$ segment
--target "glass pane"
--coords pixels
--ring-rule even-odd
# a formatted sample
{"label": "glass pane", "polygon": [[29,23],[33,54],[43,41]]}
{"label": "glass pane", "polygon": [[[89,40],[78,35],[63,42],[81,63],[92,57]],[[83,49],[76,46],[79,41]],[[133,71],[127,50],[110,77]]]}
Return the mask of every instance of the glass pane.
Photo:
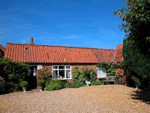
{"label": "glass pane", "polygon": [[66,70],[66,78],[71,78],[71,75],[70,70]]}
{"label": "glass pane", "polygon": [[53,66],[53,69],[58,69],[58,67],[57,66]]}
{"label": "glass pane", "polygon": [[65,78],[65,70],[59,70],[60,79]]}
{"label": "glass pane", "polygon": [[33,67],[33,76],[36,76],[37,74],[37,72],[36,67]]}
{"label": "glass pane", "polygon": [[66,66],[66,69],[70,69],[70,66]]}
{"label": "glass pane", "polygon": [[58,71],[57,70],[53,70],[53,74],[52,78],[56,78],[58,74]]}
{"label": "glass pane", "polygon": [[101,70],[99,69],[97,69],[97,78],[100,78],[101,76]]}
{"label": "glass pane", "polygon": [[106,69],[104,68],[102,68],[102,77],[106,77]]}
{"label": "glass pane", "polygon": [[64,69],[64,66],[59,66],[59,69]]}

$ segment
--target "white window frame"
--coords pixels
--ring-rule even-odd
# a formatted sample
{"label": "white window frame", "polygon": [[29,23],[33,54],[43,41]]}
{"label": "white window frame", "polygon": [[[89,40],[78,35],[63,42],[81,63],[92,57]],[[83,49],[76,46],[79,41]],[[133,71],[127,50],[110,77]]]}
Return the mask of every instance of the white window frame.
{"label": "white window frame", "polygon": [[[107,77],[107,73],[106,74],[106,76],[102,76],[103,72],[102,69],[105,69],[105,71],[107,70],[105,68],[97,67],[97,78],[104,78]],[[101,69],[101,71],[100,74],[101,72],[100,77],[98,77],[98,69]]]}
{"label": "white window frame", "polygon": [[[72,68],[71,65],[52,65],[52,72],[55,70],[57,70],[58,71],[58,75],[59,75],[59,70],[64,70],[65,72],[65,78],[57,78],[60,79],[72,79],[72,75],[71,72]],[[70,70],[70,78],[66,78],[66,70]],[[59,66],[64,66],[64,69],[59,69]],[[57,66],[57,69],[54,69],[53,70],[53,66]],[[66,66],[70,66],[70,69],[66,69]],[[52,76],[53,76],[53,75],[52,74]],[[56,74],[56,76],[57,76],[57,75]]]}

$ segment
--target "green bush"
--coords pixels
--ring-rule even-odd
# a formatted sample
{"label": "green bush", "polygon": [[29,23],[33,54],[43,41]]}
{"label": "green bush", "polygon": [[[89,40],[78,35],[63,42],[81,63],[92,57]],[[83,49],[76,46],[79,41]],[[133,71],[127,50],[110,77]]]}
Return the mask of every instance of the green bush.
{"label": "green bush", "polygon": [[58,84],[51,84],[47,85],[44,89],[44,90],[49,91],[57,90],[62,89],[62,85]]}
{"label": "green bush", "polygon": [[70,83],[66,80],[61,81],[63,82],[63,88],[69,88],[70,87]]}
{"label": "green bush", "polygon": [[86,74],[83,68],[82,67],[82,71],[78,78],[78,81],[84,83],[85,85],[85,80],[87,79]]}
{"label": "green bush", "polygon": [[115,76],[115,74],[117,70],[118,69],[113,69],[111,68],[107,70],[107,75],[110,76]]}
{"label": "green bush", "polygon": [[[9,91],[7,92],[14,91],[18,91],[22,88],[19,87],[20,83],[20,82],[25,81],[27,80],[27,76],[29,67],[28,64],[22,63],[23,62],[12,61],[11,59],[7,58],[0,58],[0,74],[4,79],[6,83],[6,84],[10,82],[12,82],[14,83],[10,85],[6,85],[7,86],[6,88],[9,86],[9,90]],[[7,90],[8,90],[8,89],[5,89]]]}
{"label": "green bush", "polygon": [[47,85],[46,86],[44,89],[44,90],[49,91],[58,90],[64,88],[64,83],[62,81],[58,80],[52,80],[52,83]]}
{"label": "green bush", "polygon": [[64,86],[64,88],[69,88],[70,87],[70,83],[65,83]]}
{"label": "green bush", "polygon": [[38,85],[43,86],[45,85],[44,80],[40,80],[38,83]]}
{"label": "green bush", "polygon": [[90,71],[89,70],[90,74],[90,79],[91,85],[95,85],[94,84],[96,81],[96,74],[94,70],[93,69],[92,67]]}
{"label": "green bush", "polygon": [[78,67],[75,66],[75,68],[73,72],[73,81],[77,80],[80,74],[80,72],[78,68]]}
{"label": "green bush", "polygon": [[84,85],[84,83],[78,81],[74,81],[74,82],[70,84],[70,88],[78,88]]}
{"label": "green bush", "polygon": [[22,81],[20,84],[21,87],[27,87],[28,86],[28,82],[26,81]]}
{"label": "green bush", "polygon": [[96,81],[92,84],[95,85],[103,85],[103,82],[101,81]]}

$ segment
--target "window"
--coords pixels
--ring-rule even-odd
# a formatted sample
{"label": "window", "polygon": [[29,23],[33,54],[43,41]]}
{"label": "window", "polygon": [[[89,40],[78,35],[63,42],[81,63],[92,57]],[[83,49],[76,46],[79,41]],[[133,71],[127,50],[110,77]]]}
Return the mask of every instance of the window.
{"label": "window", "polygon": [[52,78],[55,79],[56,79],[57,75],[59,75],[58,79],[71,79],[71,66],[66,65],[68,66],[60,65],[61,66],[56,65],[53,65],[52,68],[53,74]]}
{"label": "window", "polygon": [[102,78],[106,77],[106,69],[105,68],[101,68],[97,67],[97,78]]}

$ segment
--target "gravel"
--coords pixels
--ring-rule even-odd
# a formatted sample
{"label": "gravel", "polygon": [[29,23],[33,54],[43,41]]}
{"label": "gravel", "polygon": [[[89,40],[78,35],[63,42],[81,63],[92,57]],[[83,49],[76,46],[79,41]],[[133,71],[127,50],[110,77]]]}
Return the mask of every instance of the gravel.
{"label": "gravel", "polygon": [[121,85],[101,85],[99,86],[93,86],[77,88],[66,88],[61,90],[49,91],[44,91],[40,92],[40,91],[36,89],[32,91],[27,91],[26,93],[22,92],[18,92],[6,94],[4,95],[0,95],[0,113],[67,113],[101,113],[99,112],[108,113],[150,113],[150,105],[147,104],[138,100],[132,99],[132,98],[131,94],[135,94],[136,89],[135,88],[131,88]]}

